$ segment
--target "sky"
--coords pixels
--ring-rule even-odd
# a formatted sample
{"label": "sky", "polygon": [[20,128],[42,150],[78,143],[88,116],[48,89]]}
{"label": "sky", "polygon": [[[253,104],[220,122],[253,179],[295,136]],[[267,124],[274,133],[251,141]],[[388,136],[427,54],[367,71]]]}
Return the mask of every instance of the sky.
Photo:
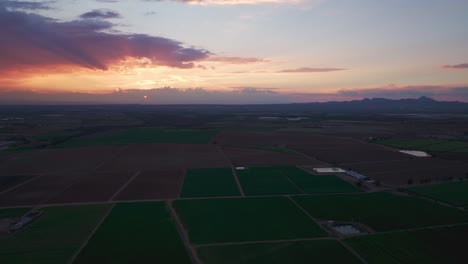
{"label": "sky", "polygon": [[427,96],[440,100],[468,101],[468,0],[398,0],[386,1],[364,0],[62,0],[32,1],[0,0],[0,103],[148,103],[277,103],[323,101],[341,101],[380,97],[395,99]]}

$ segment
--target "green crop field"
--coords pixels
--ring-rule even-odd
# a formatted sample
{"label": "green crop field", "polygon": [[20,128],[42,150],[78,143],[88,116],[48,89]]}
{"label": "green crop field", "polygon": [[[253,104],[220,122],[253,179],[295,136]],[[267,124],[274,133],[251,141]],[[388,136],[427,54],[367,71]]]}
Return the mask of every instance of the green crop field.
{"label": "green crop field", "polygon": [[162,143],[198,144],[206,144],[217,134],[217,130],[196,130],[182,129],[178,130],[172,129],[146,128],[133,128],[104,136],[100,136],[72,139],[58,146],[61,147],[75,147],[88,146],[111,145],[141,144]]}
{"label": "green crop field", "polygon": [[7,190],[21,183],[29,180],[33,178],[33,176],[30,176],[21,175],[17,176],[6,176],[0,177],[0,192]]}
{"label": "green crop field", "polygon": [[242,187],[246,195],[270,195],[293,194],[298,194],[303,192],[288,178],[284,171],[284,167],[254,167],[243,170],[237,170],[236,172]]}
{"label": "green crop field", "polygon": [[411,188],[409,190],[416,193],[435,199],[456,205],[461,206],[468,206],[468,182],[454,182],[448,183],[435,185],[423,186]]}
{"label": "green crop field", "polygon": [[304,264],[319,263],[340,264],[345,263],[352,264],[362,263],[344,247],[339,242],[332,240],[321,240],[317,241],[305,241],[285,243],[265,243],[236,245],[222,246],[200,247],[197,251],[200,259],[206,264],[240,264],[261,264],[284,263]]}
{"label": "green crop field", "polygon": [[254,167],[243,170],[237,170],[238,176],[244,191],[246,195],[271,195],[294,194],[308,193],[309,194],[332,193],[359,192],[360,190],[356,187],[346,182],[335,176],[330,175],[322,176],[314,175],[296,167],[281,166],[283,167]]}
{"label": "green crop field", "polygon": [[191,241],[196,244],[204,244],[222,242],[231,242],[286,239],[320,237],[328,235],[320,227],[290,201],[286,198],[282,197],[271,197],[269,198],[240,198],[196,200],[179,200],[174,202],[174,206],[189,235]]}
{"label": "green crop field", "polygon": [[36,140],[43,141],[57,141],[64,140],[71,137],[75,136],[79,134],[79,132],[75,132],[63,131],[64,132],[51,133],[49,134],[39,135],[32,137]]}
{"label": "green crop field", "polygon": [[466,222],[468,221],[468,213],[449,207],[414,197],[396,195],[388,193],[364,193],[360,194],[319,195],[311,196],[298,196],[293,198],[314,217],[325,220],[348,221],[365,224],[378,231],[382,231],[451,224]]}
{"label": "green crop field", "polygon": [[204,197],[227,196],[239,196],[240,193],[233,175],[231,168],[214,168],[210,169],[189,169],[185,177],[181,197]]}
{"label": "green crop field", "polygon": [[169,213],[167,206],[164,202],[146,202],[142,203],[126,203],[118,204],[114,207],[109,215],[96,232],[86,246],[80,253],[74,263],[178,263],[191,263],[176,229],[175,224]]}
{"label": "green crop field", "polygon": [[361,190],[336,176],[332,175],[314,175],[302,170],[295,167],[287,167],[282,170],[304,193],[310,194],[333,193],[349,193],[360,192]]}
{"label": "green crop field", "polygon": [[15,234],[6,236],[0,236],[0,263],[32,263],[36,264],[41,263],[47,264],[58,263],[67,263],[73,256],[102,217],[107,207],[103,205],[92,205],[88,206],[80,206],[54,207],[43,209],[43,214],[37,220]]}
{"label": "green crop field", "polygon": [[389,264],[412,264],[416,263],[435,264],[442,264],[446,263],[461,264],[468,263],[468,256],[465,251],[468,240],[468,225],[462,226],[420,230],[408,232],[396,232],[351,238],[344,241],[348,244],[370,263]]}

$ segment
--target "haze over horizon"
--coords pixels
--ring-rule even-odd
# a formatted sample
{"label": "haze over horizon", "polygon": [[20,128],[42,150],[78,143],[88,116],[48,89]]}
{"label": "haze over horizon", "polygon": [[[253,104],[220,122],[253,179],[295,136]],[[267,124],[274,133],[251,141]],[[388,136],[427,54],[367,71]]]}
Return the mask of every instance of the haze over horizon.
{"label": "haze over horizon", "polygon": [[51,103],[211,103],[216,104],[344,101],[380,97],[392,99],[430,97],[439,100],[468,102],[468,2],[463,0],[422,0],[408,1],[398,0],[387,2],[364,0],[95,0],[26,1],[0,0],[0,59],[0,104],[53,102]]}

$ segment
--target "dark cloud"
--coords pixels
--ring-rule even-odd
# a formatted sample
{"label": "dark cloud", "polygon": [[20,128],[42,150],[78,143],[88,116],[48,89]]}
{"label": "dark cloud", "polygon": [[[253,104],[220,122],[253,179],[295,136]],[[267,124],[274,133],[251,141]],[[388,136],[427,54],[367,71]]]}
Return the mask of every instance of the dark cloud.
{"label": "dark cloud", "polygon": [[451,65],[447,65],[443,66],[443,68],[450,69],[468,69],[468,63],[462,63],[464,64]]}
{"label": "dark cloud", "polygon": [[52,4],[56,1],[43,1],[39,2],[27,1],[4,0],[0,0],[0,9],[4,8],[18,10],[47,10],[51,9],[50,4]]}
{"label": "dark cloud", "polygon": [[264,59],[251,57],[225,57],[213,56],[206,59],[208,61],[224,63],[233,64],[251,64],[256,63],[269,62],[269,61]]}
{"label": "dark cloud", "polygon": [[102,20],[79,20],[68,22],[60,22],[56,20],[38,15],[0,9],[0,36],[0,71],[17,70],[32,68],[38,68],[62,66],[77,66],[91,69],[106,70],[112,64],[128,58],[149,58],[153,65],[165,66],[179,68],[192,68],[196,66],[195,62],[206,59],[213,54],[205,50],[184,46],[181,42],[161,37],[138,34],[108,33],[113,31],[113,24]]}
{"label": "dark cloud", "polygon": [[304,68],[292,69],[287,69],[279,71],[278,73],[312,73],[329,72],[342,71],[347,69],[335,68],[318,68],[302,67]]}
{"label": "dark cloud", "polygon": [[80,15],[80,18],[85,19],[106,19],[121,18],[121,15],[115,11],[109,10],[99,9],[101,10],[93,10],[89,12],[83,13],[85,14]]}

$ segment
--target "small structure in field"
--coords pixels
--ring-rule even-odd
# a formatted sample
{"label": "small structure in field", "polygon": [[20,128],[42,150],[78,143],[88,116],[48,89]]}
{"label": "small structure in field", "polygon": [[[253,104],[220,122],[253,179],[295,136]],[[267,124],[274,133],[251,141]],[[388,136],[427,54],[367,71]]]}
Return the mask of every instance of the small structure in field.
{"label": "small structure in field", "polygon": [[34,212],[30,212],[22,217],[17,221],[10,224],[10,228],[9,229],[10,233],[14,233],[23,228],[35,220],[42,215],[42,212],[40,211],[32,211]]}
{"label": "small structure in field", "polygon": [[360,181],[368,181],[369,179],[368,177],[358,173],[354,171],[348,170],[347,169],[346,174]]}
{"label": "small structure in field", "polygon": [[247,168],[245,167],[236,167],[236,170],[244,170]]}
{"label": "small structure in field", "polygon": [[313,170],[318,173],[345,173],[345,170],[344,170],[340,168],[314,168]]}
{"label": "small structure in field", "polygon": [[418,157],[431,157],[431,155],[423,151],[409,150],[400,150],[399,152],[413,156]]}
{"label": "small structure in field", "polygon": [[328,220],[327,226],[330,230],[336,234],[336,235],[346,237],[360,235],[368,234],[370,233],[365,227],[358,224],[352,223],[330,221],[329,221]]}

